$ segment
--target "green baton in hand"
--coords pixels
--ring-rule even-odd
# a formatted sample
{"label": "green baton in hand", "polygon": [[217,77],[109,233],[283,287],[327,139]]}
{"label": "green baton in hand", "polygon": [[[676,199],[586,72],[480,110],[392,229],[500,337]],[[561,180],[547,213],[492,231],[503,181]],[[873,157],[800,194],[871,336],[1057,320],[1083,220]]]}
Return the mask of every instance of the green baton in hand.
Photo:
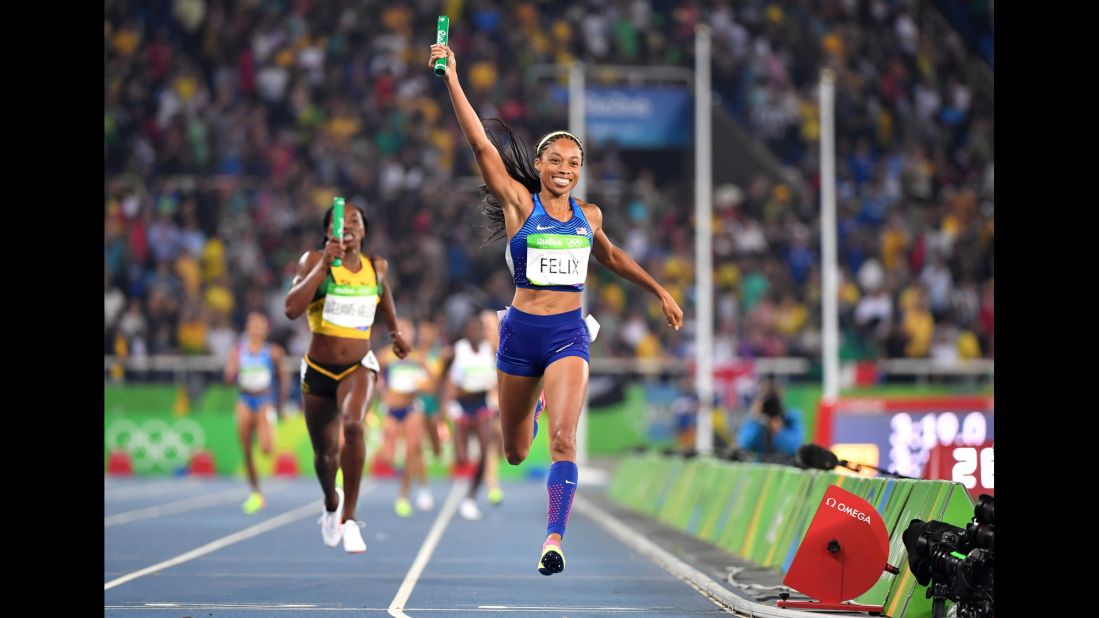
{"label": "green baton in hand", "polygon": [[[449,20],[448,16],[439,16],[437,23],[437,30],[436,43],[445,45],[448,44]],[[435,59],[434,74],[441,77],[446,73],[446,57]]]}
{"label": "green baton in hand", "polygon": [[[343,197],[334,197],[333,208],[333,236],[335,240],[342,242],[344,222],[344,209],[345,201]],[[339,257],[333,260],[332,266],[338,267],[342,265],[342,261]]]}

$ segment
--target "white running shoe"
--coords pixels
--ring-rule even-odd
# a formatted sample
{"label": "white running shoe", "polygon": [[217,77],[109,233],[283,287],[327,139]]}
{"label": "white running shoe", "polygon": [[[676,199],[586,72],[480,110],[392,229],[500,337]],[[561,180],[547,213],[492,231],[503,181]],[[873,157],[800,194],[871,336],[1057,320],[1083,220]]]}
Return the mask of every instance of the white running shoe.
{"label": "white running shoe", "polygon": [[337,509],[333,512],[328,512],[324,507],[322,502],[322,517],[318,520],[321,525],[322,537],[325,544],[330,547],[336,547],[340,542],[342,535],[340,522],[342,515],[344,500],[344,495],[342,489],[336,488],[338,499]]}
{"label": "white running shoe", "polygon": [[426,488],[422,488],[417,492],[416,503],[417,509],[421,511],[431,511],[434,505],[432,493]]}
{"label": "white running shoe", "polygon": [[342,538],[345,551],[349,553],[362,553],[366,551],[366,545],[361,535],[359,522],[353,520],[349,520],[342,523]]}
{"label": "white running shoe", "polygon": [[479,520],[482,516],[476,502],[471,498],[467,497],[461,501],[459,511],[461,516],[467,520]]}

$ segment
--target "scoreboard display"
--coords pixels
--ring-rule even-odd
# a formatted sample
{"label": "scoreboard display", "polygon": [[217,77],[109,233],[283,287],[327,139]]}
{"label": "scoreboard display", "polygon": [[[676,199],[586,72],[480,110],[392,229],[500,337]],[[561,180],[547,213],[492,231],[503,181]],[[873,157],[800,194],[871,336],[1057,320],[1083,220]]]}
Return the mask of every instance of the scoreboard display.
{"label": "scoreboard display", "polygon": [[938,446],[932,451],[929,461],[922,478],[948,480],[961,483],[975,500],[982,494],[994,495],[994,443],[990,440],[980,445],[948,446]]}
{"label": "scoreboard display", "polygon": [[[923,397],[919,398],[840,398],[831,405],[822,404],[816,442],[839,450],[857,448],[866,453],[876,454],[881,468],[908,476],[924,479],[931,469],[937,470],[935,478],[951,479],[956,467],[967,483],[972,478],[992,478],[992,462],[991,445],[994,440],[994,397]],[[953,457],[955,453],[962,459],[947,467],[946,457]],[[976,465],[969,469],[970,449]],[[942,451],[942,459],[934,459]]]}

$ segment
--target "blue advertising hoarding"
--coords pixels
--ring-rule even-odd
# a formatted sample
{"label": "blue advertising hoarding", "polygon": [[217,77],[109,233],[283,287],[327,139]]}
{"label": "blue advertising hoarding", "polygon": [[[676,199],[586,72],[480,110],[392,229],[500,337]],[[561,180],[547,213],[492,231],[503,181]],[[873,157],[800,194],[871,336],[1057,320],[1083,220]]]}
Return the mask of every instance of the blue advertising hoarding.
{"label": "blue advertising hoarding", "polygon": [[[686,147],[691,143],[692,117],[692,97],[690,91],[683,87],[613,87],[589,86],[585,89],[586,141],[599,145],[615,142],[619,147],[629,149],[657,149]],[[568,93],[566,88],[558,87],[553,90],[554,99],[562,105],[568,105]]]}

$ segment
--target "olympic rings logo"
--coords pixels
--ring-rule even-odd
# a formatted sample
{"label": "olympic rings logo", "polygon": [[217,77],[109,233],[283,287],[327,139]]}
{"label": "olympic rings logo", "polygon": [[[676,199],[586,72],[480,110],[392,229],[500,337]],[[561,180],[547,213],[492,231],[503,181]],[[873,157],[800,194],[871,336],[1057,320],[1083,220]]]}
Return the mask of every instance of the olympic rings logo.
{"label": "olympic rings logo", "polygon": [[205,433],[200,424],[191,419],[176,419],[170,424],[162,419],[150,419],[143,421],[139,425],[130,419],[118,418],[108,423],[106,440],[109,451],[121,450],[127,452],[131,459],[135,472],[147,472],[158,466],[162,469],[173,470],[187,463],[190,459],[192,453],[202,449],[205,444]]}

